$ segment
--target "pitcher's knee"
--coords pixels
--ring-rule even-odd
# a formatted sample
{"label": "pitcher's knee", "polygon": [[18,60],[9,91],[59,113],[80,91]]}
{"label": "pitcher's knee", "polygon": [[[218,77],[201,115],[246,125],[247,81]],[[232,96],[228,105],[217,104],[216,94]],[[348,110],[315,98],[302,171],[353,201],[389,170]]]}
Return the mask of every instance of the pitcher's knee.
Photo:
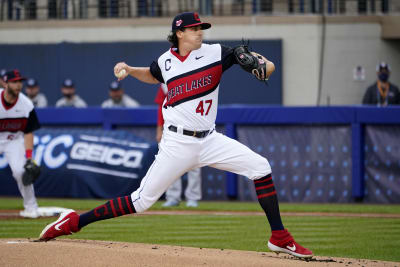
{"label": "pitcher's knee", "polygon": [[260,156],[257,160],[253,161],[253,169],[252,169],[247,177],[252,180],[255,180],[264,177],[272,172],[271,167],[267,159],[263,157]]}
{"label": "pitcher's knee", "polygon": [[158,199],[159,198],[151,197],[147,197],[141,194],[139,194],[141,193],[136,191],[131,194],[132,201],[135,209],[137,213],[140,213],[145,211],[151,207]]}

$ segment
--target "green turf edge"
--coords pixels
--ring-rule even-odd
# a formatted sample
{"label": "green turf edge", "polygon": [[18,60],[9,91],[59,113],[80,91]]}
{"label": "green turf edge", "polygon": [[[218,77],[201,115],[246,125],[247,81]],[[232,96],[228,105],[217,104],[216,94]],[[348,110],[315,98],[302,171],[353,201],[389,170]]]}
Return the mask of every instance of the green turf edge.
{"label": "green turf edge", "polygon": [[[385,205],[363,204],[356,203],[346,204],[320,204],[298,203],[280,203],[280,208],[281,212],[329,212],[334,213],[338,212],[351,213],[371,213],[394,214],[400,214],[400,205]],[[164,201],[157,201],[149,210],[188,210],[217,211],[262,211],[258,203],[254,202],[228,201],[199,201],[200,204],[198,208],[187,208],[182,202],[180,206],[171,208],[165,208],[161,206]],[[70,208],[78,210],[89,210],[107,201],[108,200],[88,199],[63,199],[39,198],[38,202],[40,206],[54,206]],[[22,199],[20,198],[0,197],[0,210],[9,210],[22,209]]]}

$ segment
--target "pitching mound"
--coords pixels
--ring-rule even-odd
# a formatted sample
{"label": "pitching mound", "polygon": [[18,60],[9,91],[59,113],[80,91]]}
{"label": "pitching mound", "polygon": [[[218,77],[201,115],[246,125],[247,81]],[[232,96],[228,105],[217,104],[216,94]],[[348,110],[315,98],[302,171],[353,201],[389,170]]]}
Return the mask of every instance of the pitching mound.
{"label": "pitching mound", "polygon": [[316,257],[308,262],[282,254],[278,256],[273,253],[230,250],[196,248],[173,246],[115,242],[82,240],[61,239],[48,242],[36,242],[26,239],[1,239],[0,244],[0,266],[86,266],[175,266],[216,266],[220,267],[245,266],[294,266],[298,267],[309,266],[399,266],[399,263],[342,258]]}

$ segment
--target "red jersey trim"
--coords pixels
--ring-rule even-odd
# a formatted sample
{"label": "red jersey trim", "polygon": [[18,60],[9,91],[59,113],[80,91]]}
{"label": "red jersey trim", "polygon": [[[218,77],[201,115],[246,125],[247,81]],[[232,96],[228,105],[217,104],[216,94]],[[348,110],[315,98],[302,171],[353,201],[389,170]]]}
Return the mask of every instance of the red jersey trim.
{"label": "red jersey trim", "polygon": [[187,101],[187,99],[194,99],[200,96],[203,96],[215,90],[219,85],[222,73],[222,65],[217,63],[218,64],[212,64],[205,68],[202,68],[198,70],[183,74],[179,76],[175,77],[168,82],[168,89],[166,106],[174,106],[178,104]]}
{"label": "red jersey trim", "polygon": [[1,100],[3,107],[7,110],[8,110],[14,107],[18,100],[19,96],[18,94],[16,101],[11,105],[7,105],[5,100],[4,95],[5,90],[3,90],[1,94]]}
{"label": "red jersey trim", "polygon": [[28,121],[28,119],[26,118],[7,118],[5,119],[0,119],[0,132],[17,132],[22,131],[23,133],[26,128]]}
{"label": "red jersey trim", "polygon": [[182,56],[177,53],[174,49],[175,48],[171,47],[170,52],[182,62],[184,62],[188,56],[189,56],[191,52],[189,52],[186,56]]}

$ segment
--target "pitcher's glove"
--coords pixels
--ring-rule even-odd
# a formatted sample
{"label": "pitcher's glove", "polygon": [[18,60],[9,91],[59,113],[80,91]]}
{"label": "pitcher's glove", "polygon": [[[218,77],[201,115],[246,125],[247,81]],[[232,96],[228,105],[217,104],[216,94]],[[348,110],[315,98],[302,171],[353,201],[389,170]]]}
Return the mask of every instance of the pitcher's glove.
{"label": "pitcher's glove", "polygon": [[34,183],[38,178],[40,174],[40,167],[31,159],[27,159],[27,160],[24,166],[25,171],[23,175],[22,180],[24,185],[27,186]]}
{"label": "pitcher's glove", "polygon": [[259,54],[254,52],[250,52],[247,45],[241,45],[234,48],[234,55],[239,65],[246,71],[253,74],[258,80],[262,81],[266,81],[268,80],[267,73],[267,66],[266,62],[267,62],[266,58]]}

